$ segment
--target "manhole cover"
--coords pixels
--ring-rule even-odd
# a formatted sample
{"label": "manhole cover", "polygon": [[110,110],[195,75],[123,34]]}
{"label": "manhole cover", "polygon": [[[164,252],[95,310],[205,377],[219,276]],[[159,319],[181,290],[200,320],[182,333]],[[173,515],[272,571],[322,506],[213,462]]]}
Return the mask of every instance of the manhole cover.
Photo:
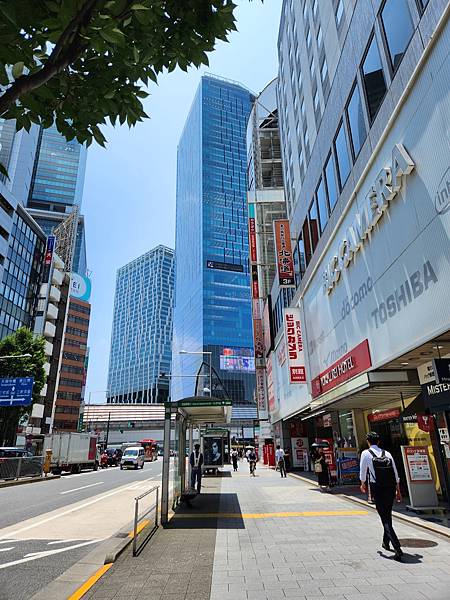
{"label": "manhole cover", "polygon": [[417,548],[423,548],[434,547],[438,545],[438,543],[430,540],[414,538],[404,538],[399,540],[402,547]]}
{"label": "manhole cover", "polygon": [[114,537],[119,538],[127,538],[129,534],[125,532],[121,533],[119,533]]}

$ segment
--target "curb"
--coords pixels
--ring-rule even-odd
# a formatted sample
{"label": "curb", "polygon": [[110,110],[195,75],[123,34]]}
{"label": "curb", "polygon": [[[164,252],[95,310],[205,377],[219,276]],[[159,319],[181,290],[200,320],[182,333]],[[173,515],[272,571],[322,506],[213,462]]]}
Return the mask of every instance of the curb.
{"label": "curb", "polygon": [[[403,514],[393,510],[392,516],[398,520],[408,523],[410,525],[418,527],[434,534],[436,534],[450,540],[450,530],[448,531],[444,530],[437,526],[431,523],[413,519],[415,518]],[[376,511],[376,508],[365,500],[342,493],[337,493],[333,496],[341,498],[347,501],[361,505]],[[304,482],[314,485],[318,487],[317,483],[305,477],[291,473],[287,474],[294,479],[298,479]]]}
{"label": "curb", "polygon": [[32,483],[36,483],[40,482],[49,481],[60,478],[62,475],[52,475],[48,477],[36,477],[32,478],[22,479],[11,481],[0,482],[0,488],[18,486]]}

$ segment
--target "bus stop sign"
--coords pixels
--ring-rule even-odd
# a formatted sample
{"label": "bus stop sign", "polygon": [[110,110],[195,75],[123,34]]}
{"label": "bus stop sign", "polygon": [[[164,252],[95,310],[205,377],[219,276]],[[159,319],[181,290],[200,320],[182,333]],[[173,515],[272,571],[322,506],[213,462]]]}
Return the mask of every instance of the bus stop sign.
{"label": "bus stop sign", "polygon": [[31,377],[23,377],[21,378],[0,378],[0,407],[25,406],[31,405],[32,401],[32,394],[34,379]]}

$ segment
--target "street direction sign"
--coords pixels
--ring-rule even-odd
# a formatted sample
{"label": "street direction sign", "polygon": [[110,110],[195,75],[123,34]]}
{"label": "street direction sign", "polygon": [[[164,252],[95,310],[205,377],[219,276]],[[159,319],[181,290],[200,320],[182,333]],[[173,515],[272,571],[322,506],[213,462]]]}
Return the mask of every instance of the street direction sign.
{"label": "street direction sign", "polygon": [[33,377],[22,377],[20,378],[0,378],[0,407],[25,406],[31,405],[32,401],[32,393],[34,380]]}

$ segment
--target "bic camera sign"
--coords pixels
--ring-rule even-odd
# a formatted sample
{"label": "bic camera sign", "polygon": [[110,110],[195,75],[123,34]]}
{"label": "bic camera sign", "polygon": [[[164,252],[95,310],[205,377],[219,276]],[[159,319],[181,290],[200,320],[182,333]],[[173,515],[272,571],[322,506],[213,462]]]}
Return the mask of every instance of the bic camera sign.
{"label": "bic camera sign", "polygon": [[414,163],[402,144],[396,144],[393,149],[391,165],[382,169],[364,199],[362,211],[356,213],[352,224],[348,227],[345,237],[339,244],[336,252],[329,263],[323,275],[325,292],[331,293],[338,281],[343,270],[349,267],[356,254],[365,243],[370,233],[377,223],[383,216],[390,203],[395,197],[402,187],[404,182],[404,176],[410,174],[414,167]]}

